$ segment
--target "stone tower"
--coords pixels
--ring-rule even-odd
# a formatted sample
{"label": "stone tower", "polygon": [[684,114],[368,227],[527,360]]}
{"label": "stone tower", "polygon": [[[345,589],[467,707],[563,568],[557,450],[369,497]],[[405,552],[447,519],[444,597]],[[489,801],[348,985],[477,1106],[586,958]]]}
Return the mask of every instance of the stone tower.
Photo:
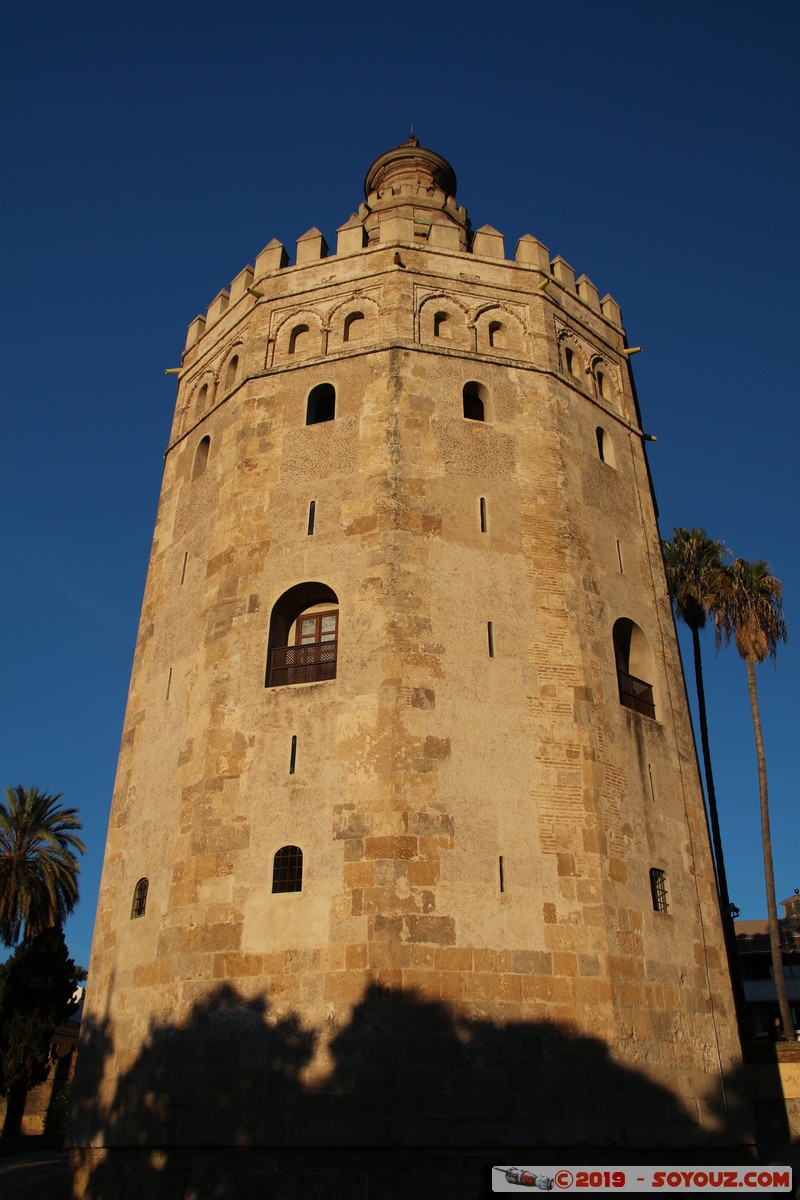
{"label": "stone tower", "polygon": [[137,644],[97,917],[72,1130],[79,1195],[114,1195],[108,1180],[184,1181],[189,1195],[262,1196],[264,1177],[289,1181],[296,1172],[345,1172],[347,1194],[383,1196],[387,1161],[413,1191],[437,1171],[437,1196],[461,1163],[458,1196],[468,1196],[498,1147],[584,1147],[726,1146],[742,1137],[734,1084],[738,1045],[687,701],[664,578],[642,431],[618,304],[528,234],[507,259],[503,235],[489,225],[472,231],[450,164],[412,139],[371,164],[360,210],[339,228],[335,255],[315,227],[298,239],[295,261],[273,240],[188,329]]}

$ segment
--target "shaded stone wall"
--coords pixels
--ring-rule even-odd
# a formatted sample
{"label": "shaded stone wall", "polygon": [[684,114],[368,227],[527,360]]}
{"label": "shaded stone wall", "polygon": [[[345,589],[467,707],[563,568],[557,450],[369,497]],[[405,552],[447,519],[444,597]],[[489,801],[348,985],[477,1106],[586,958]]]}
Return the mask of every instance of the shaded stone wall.
{"label": "shaded stone wall", "polygon": [[753,1105],[759,1141],[772,1146],[784,1146],[790,1143],[800,1144],[800,1045],[789,1043],[755,1044],[748,1046],[746,1061],[746,1073]]}
{"label": "shaded stone wall", "polygon": [[[22,1137],[49,1134],[57,1135],[63,1134],[67,1123],[69,1094],[75,1069],[76,1053],[74,1049],[64,1053],[50,1065],[47,1078],[27,1092],[20,1128]],[[0,1096],[0,1131],[4,1125],[7,1106],[7,1098]]]}

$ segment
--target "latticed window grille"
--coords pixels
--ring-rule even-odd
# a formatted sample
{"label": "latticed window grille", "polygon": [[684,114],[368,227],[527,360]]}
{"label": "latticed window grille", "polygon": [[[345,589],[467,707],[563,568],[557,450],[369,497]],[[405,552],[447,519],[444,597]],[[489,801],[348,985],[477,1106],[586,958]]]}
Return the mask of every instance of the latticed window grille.
{"label": "latticed window grille", "polygon": [[302,890],[303,862],[303,851],[297,846],[290,845],[280,848],[274,856],[272,893],[298,892]]}
{"label": "latticed window grille", "polygon": [[337,653],[338,609],[304,614],[299,617],[296,626],[296,645],[272,649],[268,686],[325,681],[336,678]]}
{"label": "latticed window grille", "polygon": [[315,644],[305,644],[289,647],[279,647],[273,650],[270,663],[269,686],[273,687],[282,685],[324,681],[336,678],[337,654],[337,641]]}
{"label": "latticed window grille", "polygon": [[652,685],[629,674],[620,669],[617,669],[620,703],[624,706],[649,717],[655,719],[655,709]]}
{"label": "latticed window grille", "polygon": [[653,907],[654,911],[661,912],[668,912],[668,907],[666,884],[666,876],[663,870],[656,868],[651,868],[649,874]]}
{"label": "latticed window grille", "polygon": [[137,883],[134,892],[131,914],[131,919],[135,919],[141,917],[145,914],[149,883],[147,878],[141,878]]}

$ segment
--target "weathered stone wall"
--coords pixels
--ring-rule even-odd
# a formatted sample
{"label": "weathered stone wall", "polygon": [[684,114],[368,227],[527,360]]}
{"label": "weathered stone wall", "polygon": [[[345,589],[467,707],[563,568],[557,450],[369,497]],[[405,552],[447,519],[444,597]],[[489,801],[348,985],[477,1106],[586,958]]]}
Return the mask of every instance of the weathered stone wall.
{"label": "weathered stone wall", "polygon": [[[497,231],[483,230],[484,257],[424,240],[395,212],[392,239],[290,267],[274,243],[192,329],[179,386],[136,653],[98,911],[72,1140],[78,1145],[604,1145],[726,1144],[748,1136],[737,1041],[692,736],[618,308],[560,260],[545,272],[540,244],[524,238],[515,264],[496,256]],[[288,588],[313,580],[338,596],[340,618],[336,680],[265,689],[269,613]],[[655,720],[620,705],[612,631],[623,616],[643,630],[651,657]],[[303,848],[303,892],[272,894],[272,858],[283,844]],[[320,382],[336,387],[335,421],[305,425],[307,395]],[[461,393],[470,380],[482,385],[487,420],[465,420]],[[669,911],[653,911],[649,868],[666,872]],[[138,878],[150,880],[145,916],[129,919]],[[210,438],[207,468],[193,479],[198,443]],[[317,505],[313,536],[306,531],[310,501]]]}

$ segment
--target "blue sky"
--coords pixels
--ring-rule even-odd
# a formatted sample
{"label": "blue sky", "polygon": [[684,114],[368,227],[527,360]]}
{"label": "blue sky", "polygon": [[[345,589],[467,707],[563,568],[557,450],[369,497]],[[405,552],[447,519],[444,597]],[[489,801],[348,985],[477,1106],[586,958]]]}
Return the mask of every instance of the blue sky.
{"label": "blue sky", "polygon": [[[3,21],[4,165],[5,504],[0,782],[59,791],[82,812],[88,849],[82,873],[82,900],[66,930],[72,953],[87,965],[124,706],[176,383],[163,370],[179,363],[187,325],[273,236],[288,245],[315,224],[335,246],[335,230],[358,206],[364,172],[376,155],[405,139],[412,121],[419,139],[451,160],[475,228],[488,222],[506,234],[506,253],[529,231],[621,303],[630,344],[645,347],[634,363],[645,428],[659,439],[649,450],[663,530],[701,525],[743,557],[766,557],[784,584],[790,643],[758,673],[769,773],[779,900],[800,885],[795,739],[798,735],[798,444],[798,53],[800,10],[795,3],[546,3],[542,0],[414,7],[275,6],[235,0],[222,4],[47,2],[16,7]],[[747,918],[765,913],[756,770],[744,665],[733,650],[715,656],[711,634],[704,639],[712,742],[731,893]]]}

